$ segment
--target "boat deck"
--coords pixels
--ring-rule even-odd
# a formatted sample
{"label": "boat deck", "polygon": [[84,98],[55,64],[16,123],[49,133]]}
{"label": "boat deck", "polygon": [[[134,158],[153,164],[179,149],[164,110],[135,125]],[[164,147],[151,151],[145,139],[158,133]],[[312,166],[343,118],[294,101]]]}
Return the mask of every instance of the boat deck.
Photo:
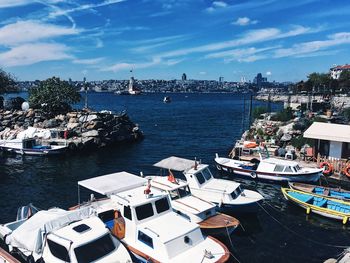
{"label": "boat deck", "polygon": [[239,220],[238,220],[235,218],[225,214],[220,213],[216,215],[211,217],[199,223],[201,229],[202,228],[217,228],[232,227],[236,227],[240,224]]}

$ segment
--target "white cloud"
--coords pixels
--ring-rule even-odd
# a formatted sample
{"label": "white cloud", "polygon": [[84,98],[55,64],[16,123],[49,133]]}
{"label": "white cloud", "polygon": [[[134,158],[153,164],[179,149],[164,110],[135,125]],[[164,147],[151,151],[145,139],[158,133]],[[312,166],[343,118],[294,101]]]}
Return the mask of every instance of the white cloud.
{"label": "white cloud", "polygon": [[40,40],[69,35],[79,34],[78,29],[63,27],[55,25],[38,22],[38,21],[29,20],[27,21],[19,21],[15,23],[4,26],[0,29],[0,44],[5,45],[16,45],[24,43],[33,42]]}
{"label": "white cloud", "polygon": [[33,3],[33,1],[27,0],[1,0],[0,3],[0,8],[4,8],[13,7],[17,6],[26,5],[30,3]]}
{"label": "white cloud", "polygon": [[250,18],[246,17],[239,17],[236,21],[232,22],[232,24],[241,26],[245,26],[253,24],[257,24],[259,22],[256,20],[251,20]]}
{"label": "white cloud", "polygon": [[271,76],[272,75],[271,71],[267,71],[266,74],[266,76]]}
{"label": "white cloud", "polygon": [[211,6],[205,9],[205,11],[209,12],[210,13],[215,11],[219,9],[223,9],[228,7],[229,6],[226,2],[220,1],[214,1]]}
{"label": "white cloud", "polygon": [[350,32],[341,32],[328,36],[328,40],[313,41],[295,44],[290,48],[282,48],[275,51],[274,57],[279,58],[283,57],[298,56],[305,55],[320,51],[332,47],[344,44],[350,44]]}
{"label": "white cloud", "polygon": [[199,53],[215,51],[239,46],[268,41],[290,37],[304,34],[308,33],[315,32],[315,30],[308,27],[298,26],[294,26],[291,30],[283,32],[279,29],[275,28],[268,28],[253,30],[248,31],[239,38],[231,40],[209,44],[195,47],[175,50],[166,52],[158,55],[158,57],[164,58],[165,57],[171,57],[182,56],[194,53]]}
{"label": "white cloud", "polygon": [[35,44],[26,44],[18,46],[12,48],[8,51],[0,53],[0,61],[1,65],[6,67],[17,66],[21,66],[34,64],[39,62],[48,61],[68,59],[72,59],[72,56],[68,54],[68,49],[65,45],[48,43],[37,43]]}
{"label": "white cloud", "polygon": [[92,65],[95,65],[99,63],[105,59],[102,57],[99,58],[87,59],[76,59],[72,61],[75,64]]}
{"label": "white cloud", "polygon": [[96,38],[96,48],[100,48],[104,47],[104,44],[102,40],[98,38]]}
{"label": "white cloud", "polygon": [[199,72],[199,75],[207,75],[207,72],[203,71]]}
{"label": "white cloud", "polygon": [[162,61],[158,58],[154,58],[153,60],[149,62],[139,63],[127,63],[123,62],[121,63],[117,63],[111,66],[100,69],[102,71],[110,71],[115,72],[124,70],[137,69],[142,69],[147,68],[160,64]]}

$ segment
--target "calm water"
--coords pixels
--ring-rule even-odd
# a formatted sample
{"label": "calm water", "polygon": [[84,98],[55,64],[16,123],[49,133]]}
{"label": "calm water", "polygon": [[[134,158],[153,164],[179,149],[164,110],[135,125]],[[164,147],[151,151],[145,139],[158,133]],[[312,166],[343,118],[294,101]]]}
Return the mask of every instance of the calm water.
{"label": "calm water", "polygon": [[[212,172],[216,173],[213,161],[215,154],[227,155],[236,139],[241,136],[244,103],[243,95],[227,94],[171,94],[172,102],[166,105],[162,102],[164,94],[152,94],[133,97],[129,96],[119,96],[103,93],[91,93],[89,97],[89,106],[97,110],[111,110],[118,111],[126,109],[130,117],[145,133],[145,139],[140,143],[99,150],[93,153],[82,153],[66,156],[45,158],[24,156],[0,157],[0,222],[7,222],[14,219],[18,207],[32,202],[36,206],[46,209],[53,206],[68,207],[77,203],[77,181],[96,176],[124,170],[137,174],[142,170],[146,175],[155,172],[151,165],[156,162],[171,155],[194,159],[194,157],[212,165]],[[349,227],[342,226],[341,222],[328,220],[314,215],[306,216],[305,211],[287,203],[280,192],[280,186],[249,181],[239,179],[245,187],[259,191],[266,199],[256,216],[238,216],[244,228],[237,231],[231,236],[233,244],[232,252],[240,262],[321,262],[330,257],[334,257],[344,249],[332,245],[350,246]],[[249,103],[247,95],[246,108],[246,121]],[[279,103],[272,106],[277,109],[282,107]],[[229,246],[229,242],[227,238],[224,242]],[[254,106],[260,104],[254,101]]]}

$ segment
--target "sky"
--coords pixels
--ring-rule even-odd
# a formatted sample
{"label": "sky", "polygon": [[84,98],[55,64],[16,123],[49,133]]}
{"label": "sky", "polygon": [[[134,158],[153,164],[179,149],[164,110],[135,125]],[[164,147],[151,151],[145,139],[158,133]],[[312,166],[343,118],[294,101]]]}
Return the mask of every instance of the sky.
{"label": "sky", "polygon": [[64,79],[81,80],[85,77],[89,80],[126,79],[133,75],[138,79],[181,79],[181,74],[186,73],[188,79],[202,79],[217,80],[221,77],[228,81],[252,80],[259,72],[270,81],[299,81],[307,78],[308,74],[314,72],[327,73],[332,66],[349,63],[350,33],[350,1],[338,0],[224,0],[217,1],[201,0],[34,0],[0,0],[0,68],[14,75],[18,80],[41,80],[54,76]]}

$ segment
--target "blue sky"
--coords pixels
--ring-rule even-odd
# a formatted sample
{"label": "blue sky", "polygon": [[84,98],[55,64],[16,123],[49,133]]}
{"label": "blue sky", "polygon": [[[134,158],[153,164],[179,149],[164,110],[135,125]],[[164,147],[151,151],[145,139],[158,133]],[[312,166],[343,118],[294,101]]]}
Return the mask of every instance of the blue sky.
{"label": "blue sky", "polygon": [[321,1],[309,0],[224,0],[220,1],[198,0],[66,0],[0,0],[0,67],[13,74],[20,80],[44,79],[53,76],[58,76],[65,79],[81,80],[84,76],[89,80],[118,79],[126,79],[130,77],[130,68],[137,79],[179,79],[184,72],[190,79],[217,79],[222,76],[229,81],[238,81],[243,77],[250,81],[259,71],[271,81],[299,81],[312,72],[327,72],[332,65],[349,63],[350,31],[350,2],[338,0],[325,0]]}

